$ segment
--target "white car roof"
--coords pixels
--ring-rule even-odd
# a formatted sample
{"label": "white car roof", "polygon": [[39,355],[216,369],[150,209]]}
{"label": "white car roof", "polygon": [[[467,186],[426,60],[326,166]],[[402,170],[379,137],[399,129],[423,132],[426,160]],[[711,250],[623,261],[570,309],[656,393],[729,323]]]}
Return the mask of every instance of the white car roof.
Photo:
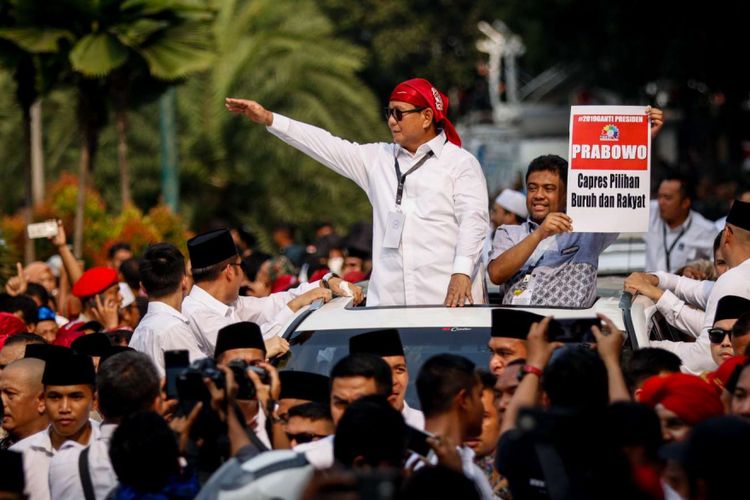
{"label": "white car roof", "polygon": [[[441,306],[431,306],[372,308],[346,308],[351,300],[343,297],[334,299],[305,318],[295,330],[302,331],[364,329],[431,327],[491,327],[491,307],[486,306],[449,308]],[[604,297],[598,299],[591,309],[562,309],[530,307],[526,308],[512,308],[528,311],[545,316],[552,315],[557,318],[578,318],[593,317],[600,313],[609,317],[620,330],[626,330],[619,305],[619,299],[615,297]]]}

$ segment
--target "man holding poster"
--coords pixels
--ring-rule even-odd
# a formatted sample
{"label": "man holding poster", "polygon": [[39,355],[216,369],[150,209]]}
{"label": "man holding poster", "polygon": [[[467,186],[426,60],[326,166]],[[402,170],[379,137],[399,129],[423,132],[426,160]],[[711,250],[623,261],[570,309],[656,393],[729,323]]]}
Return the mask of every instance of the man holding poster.
{"label": "man holding poster", "polygon": [[[648,227],[648,162],[651,137],[658,133],[663,124],[663,112],[654,108],[637,108],[639,113],[633,115],[631,107],[573,107],[571,117],[571,139],[570,156],[574,160],[569,172],[566,160],[554,155],[541,156],[530,163],[526,176],[528,220],[520,226],[501,226],[496,232],[488,272],[493,283],[504,286],[503,304],[573,307],[590,307],[596,299],[596,278],[599,254],[616,239],[619,231],[636,231],[629,218],[635,218],[632,212],[643,208],[643,231]],[[618,204],[631,212],[623,221],[601,209],[611,203],[615,208]],[[580,134],[576,123],[584,124],[597,123],[595,136],[591,132]],[[637,141],[630,137],[630,130],[636,130],[635,124],[643,128]],[[607,127],[614,123],[625,124],[628,137],[624,138],[618,127]],[[576,121],[582,111],[591,109],[584,115],[598,117]],[[602,124],[603,117],[612,118]]]}

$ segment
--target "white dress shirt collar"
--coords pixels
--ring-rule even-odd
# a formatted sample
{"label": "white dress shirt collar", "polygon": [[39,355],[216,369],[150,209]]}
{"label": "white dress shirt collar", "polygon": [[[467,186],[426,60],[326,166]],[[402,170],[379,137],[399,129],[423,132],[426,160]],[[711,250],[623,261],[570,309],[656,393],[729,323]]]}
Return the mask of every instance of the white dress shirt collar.
{"label": "white dress shirt collar", "polygon": [[412,157],[420,157],[428,151],[432,151],[436,158],[439,158],[441,153],[443,150],[446,140],[445,133],[441,130],[437,136],[419,146],[413,155],[402,147],[398,147],[400,151]]}
{"label": "white dress shirt collar", "polygon": [[[147,314],[167,314],[172,316],[178,319],[183,323],[188,324],[189,322],[188,318],[184,316],[181,312],[175,309],[169,305],[163,302],[155,300],[148,303]],[[208,295],[204,290],[203,292]]]}
{"label": "white dress shirt collar", "polygon": [[674,233],[678,233],[684,229],[685,231],[689,227],[692,220],[693,211],[691,209],[683,223],[679,225],[672,228],[668,225],[664,219],[661,219],[667,233],[671,234]]}
{"label": "white dress shirt collar", "polygon": [[223,317],[228,316],[231,311],[231,307],[223,303],[201,288],[197,285],[193,285],[189,296],[198,302],[213,310]]}

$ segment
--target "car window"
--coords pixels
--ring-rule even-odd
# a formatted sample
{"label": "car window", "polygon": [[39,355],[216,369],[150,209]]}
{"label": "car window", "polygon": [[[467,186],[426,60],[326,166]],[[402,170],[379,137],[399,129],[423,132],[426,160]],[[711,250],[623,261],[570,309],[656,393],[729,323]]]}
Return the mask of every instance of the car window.
{"label": "car window", "polygon": [[[478,368],[487,369],[490,356],[487,346],[490,336],[490,327],[456,327],[446,326],[437,328],[400,328],[399,332],[405,351],[410,378],[406,396],[407,403],[414,408],[420,408],[414,384],[419,370],[424,362],[435,354],[449,353],[463,356],[473,361]],[[285,370],[308,371],[328,375],[336,362],[348,354],[348,341],[351,336],[371,331],[373,329],[349,329],[341,330],[298,331],[290,339],[290,354],[280,363],[279,368]]]}

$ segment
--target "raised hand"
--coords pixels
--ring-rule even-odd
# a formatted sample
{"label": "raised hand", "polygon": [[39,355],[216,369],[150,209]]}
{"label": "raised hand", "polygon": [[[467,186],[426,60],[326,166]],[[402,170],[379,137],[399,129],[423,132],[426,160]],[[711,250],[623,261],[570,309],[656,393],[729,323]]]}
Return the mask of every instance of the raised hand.
{"label": "raised hand", "polygon": [[96,305],[93,310],[93,314],[98,321],[103,325],[105,329],[109,329],[116,328],[119,324],[119,302],[110,298],[102,302],[101,295],[95,296]]}
{"label": "raised hand", "polygon": [[11,278],[7,281],[5,286],[5,290],[8,295],[15,296],[20,295],[26,292],[27,288],[27,282],[23,270],[23,264],[18,261],[16,265],[17,269],[17,275]]}
{"label": "raised hand", "polygon": [[268,126],[272,125],[273,121],[273,113],[265,109],[263,106],[256,102],[251,100],[230,98],[225,98],[225,107],[231,112],[243,115],[249,118],[254,122]]}
{"label": "raised hand", "polygon": [[664,114],[662,110],[657,108],[653,108],[649,106],[645,109],[648,114],[651,125],[651,135],[652,139],[657,136],[657,135],[662,128],[664,124]]}

